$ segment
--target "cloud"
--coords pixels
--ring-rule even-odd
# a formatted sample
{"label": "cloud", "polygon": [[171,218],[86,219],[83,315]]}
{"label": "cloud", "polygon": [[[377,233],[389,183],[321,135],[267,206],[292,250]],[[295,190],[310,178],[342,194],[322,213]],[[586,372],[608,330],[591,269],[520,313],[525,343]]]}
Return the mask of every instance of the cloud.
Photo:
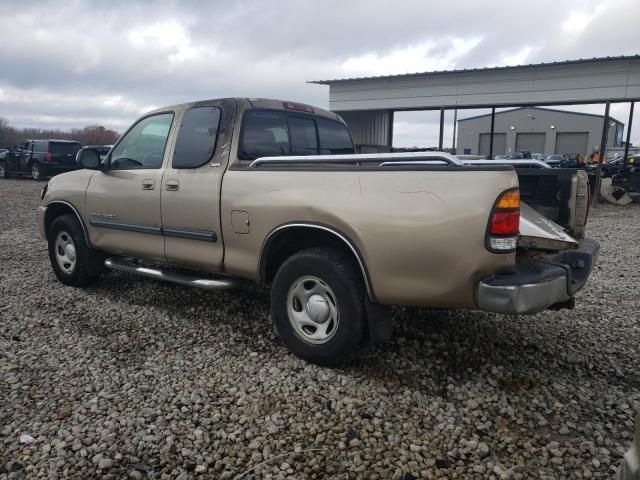
{"label": "cloud", "polygon": [[[146,109],[198,99],[234,96],[286,98],[327,107],[328,87],[306,84],[307,80],[500,65],[637,53],[637,20],[640,16],[640,4],[637,0],[577,1],[540,0],[526,4],[504,0],[486,3],[469,0],[435,4],[421,0],[397,0],[391,7],[387,0],[286,0],[272,1],[202,2],[195,0],[150,0],[143,2],[116,0],[109,2],[1,2],[2,36],[0,43],[0,115],[18,126],[80,126],[91,122],[122,130]],[[396,144],[437,140],[437,126],[427,114],[402,116],[395,126]]]}

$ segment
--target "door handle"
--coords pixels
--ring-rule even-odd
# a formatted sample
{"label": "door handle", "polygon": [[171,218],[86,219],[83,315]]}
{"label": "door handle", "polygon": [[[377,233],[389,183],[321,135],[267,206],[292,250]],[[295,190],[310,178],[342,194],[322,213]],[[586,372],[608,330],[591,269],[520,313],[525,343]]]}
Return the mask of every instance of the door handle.
{"label": "door handle", "polygon": [[155,184],[154,180],[150,179],[145,179],[144,181],[143,179],[142,186],[143,190],[153,190],[155,186]]}
{"label": "door handle", "polygon": [[179,184],[178,180],[168,180],[165,185],[166,185],[166,189],[169,191],[177,191],[179,188]]}

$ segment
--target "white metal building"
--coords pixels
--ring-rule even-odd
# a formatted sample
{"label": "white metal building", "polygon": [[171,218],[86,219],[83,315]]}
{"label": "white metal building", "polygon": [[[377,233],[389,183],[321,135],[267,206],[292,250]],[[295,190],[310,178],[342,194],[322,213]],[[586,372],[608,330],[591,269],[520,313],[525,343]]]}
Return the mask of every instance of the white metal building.
{"label": "white metal building", "polygon": [[[525,150],[534,153],[555,154],[579,154],[588,155],[600,149],[604,116],[545,108],[531,107],[523,107],[495,113],[493,156]],[[456,151],[465,154],[489,155],[491,128],[491,113],[458,120],[458,127]],[[622,147],[624,124],[613,118],[609,118],[607,146],[611,148]]]}

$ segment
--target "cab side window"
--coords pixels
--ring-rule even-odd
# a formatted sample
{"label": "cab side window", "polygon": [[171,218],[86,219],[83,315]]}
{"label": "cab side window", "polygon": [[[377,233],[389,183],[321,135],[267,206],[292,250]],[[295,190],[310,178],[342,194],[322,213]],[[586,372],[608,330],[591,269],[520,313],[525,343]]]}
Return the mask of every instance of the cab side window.
{"label": "cab side window", "polygon": [[216,107],[196,107],[187,111],[184,115],[176,141],[172,162],[172,168],[196,168],[205,164],[213,157],[215,150],[221,114],[220,108]]}
{"label": "cab side window", "polygon": [[352,140],[349,132],[346,126],[339,122],[327,119],[317,118],[318,135],[320,140],[320,154],[354,154],[355,152]]}
{"label": "cab side window", "polygon": [[290,155],[290,150],[289,135],[286,115],[285,112],[264,110],[248,110],[244,115],[240,146],[238,155],[242,159],[248,160],[266,156]]}
{"label": "cab side window", "polygon": [[288,118],[289,129],[291,138],[291,153],[294,155],[312,155],[318,153],[318,143],[314,118],[289,115]]}
{"label": "cab side window", "polygon": [[131,128],[112,151],[110,157],[110,168],[119,170],[140,169],[156,169],[161,168],[167,141],[173,118],[173,113],[164,113],[144,118]]}

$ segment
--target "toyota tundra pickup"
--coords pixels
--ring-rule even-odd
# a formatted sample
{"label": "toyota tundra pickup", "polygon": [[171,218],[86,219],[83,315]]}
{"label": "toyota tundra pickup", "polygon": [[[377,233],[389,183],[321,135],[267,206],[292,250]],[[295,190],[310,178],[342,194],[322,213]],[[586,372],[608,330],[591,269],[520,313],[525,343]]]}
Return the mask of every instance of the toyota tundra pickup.
{"label": "toyota tundra pickup", "polygon": [[110,269],[213,290],[237,287],[248,281],[260,282],[271,287],[271,312],[276,331],[293,354],[313,363],[335,366],[366,343],[378,343],[389,336],[389,305],[408,305],[477,310],[507,314],[533,314],[549,308],[573,307],[574,295],[584,286],[595,261],[599,244],[583,238],[588,212],[588,181],[583,171],[550,168],[537,160],[462,160],[443,151],[356,155],[348,128],[337,114],[304,104],[262,99],[231,98],[191,103],[155,110],[135,122],[103,159],[89,147],[77,156],[82,169],[54,177],[44,189],[37,216],[41,235],[47,240],[50,262],[57,278],[66,285],[84,288]]}

